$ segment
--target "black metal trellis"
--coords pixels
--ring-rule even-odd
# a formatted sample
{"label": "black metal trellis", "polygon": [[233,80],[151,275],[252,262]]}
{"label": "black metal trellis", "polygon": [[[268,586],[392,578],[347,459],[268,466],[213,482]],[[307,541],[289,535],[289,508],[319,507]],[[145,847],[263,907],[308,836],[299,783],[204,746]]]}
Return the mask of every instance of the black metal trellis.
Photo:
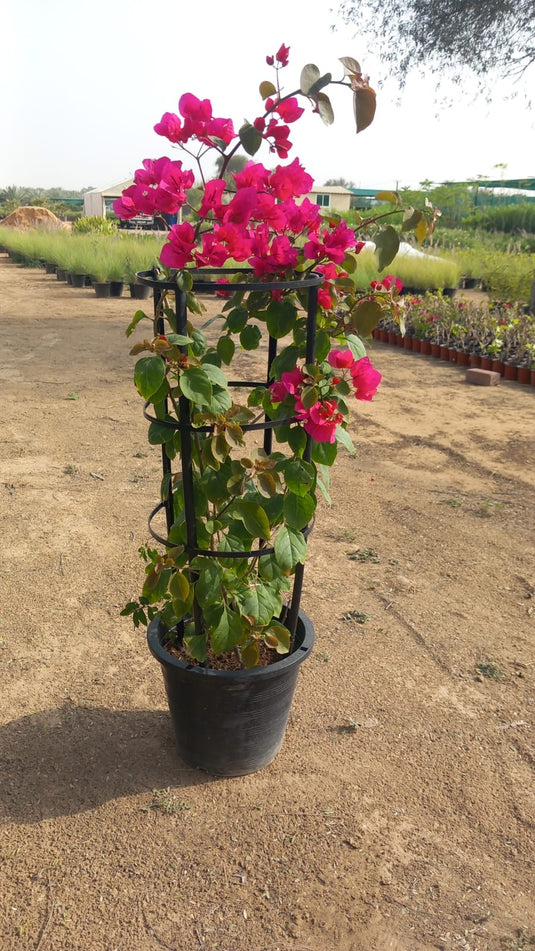
{"label": "black metal trellis", "polygon": [[[149,403],[145,403],[144,414],[147,420],[181,433],[180,463],[186,532],[186,550],[189,557],[203,556],[217,558],[249,558],[273,554],[274,548],[267,546],[254,550],[231,552],[203,549],[197,545],[192,443],[195,433],[213,433],[213,426],[193,426],[191,419],[191,403],[182,394],[179,398],[177,421],[157,419],[148,412]],[[220,280],[234,274],[248,274],[245,269],[205,269],[200,272],[192,271],[193,292],[197,294],[214,294],[218,291],[236,292],[308,290],[305,363],[313,363],[315,358],[318,299],[318,289],[324,279],[318,274],[312,273],[298,280],[274,281],[246,281],[229,284]],[[187,335],[188,313],[186,292],[180,289],[176,282],[155,280],[152,272],[140,272],[137,276],[142,283],[152,287],[154,295],[154,311],[158,333],[165,334],[165,317],[161,308],[162,297],[169,291],[173,293],[176,334]],[[155,540],[167,547],[175,547],[171,541],[158,533],[151,524],[160,511],[165,510],[168,534],[174,524],[173,477],[173,460],[167,455],[166,446],[162,443],[162,468],[169,485],[167,498],[153,509],[149,516],[149,531]],[[304,566],[298,562],[294,572],[294,583],[285,621],[293,640],[296,630],[303,583]],[[264,381],[238,380],[229,381],[229,386],[253,389],[259,386],[269,386],[272,381],[271,368],[277,354],[278,340],[267,334],[268,342],[266,376]],[[243,432],[263,431],[263,446],[267,454],[271,453],[273,428],[293,422],[293,419],[271,420],[241,425]],[[311,460],[312,439],[308,436],[303,458],[307,461]],[[196,633],[202,633],[202,621],[195,606],[194,615]],[[302,531],[306,539],[311,530],[312,524]],[[180,351],[187,355],[188,346],[179,346]],[[164,406],[167,413],[168,400]]]}

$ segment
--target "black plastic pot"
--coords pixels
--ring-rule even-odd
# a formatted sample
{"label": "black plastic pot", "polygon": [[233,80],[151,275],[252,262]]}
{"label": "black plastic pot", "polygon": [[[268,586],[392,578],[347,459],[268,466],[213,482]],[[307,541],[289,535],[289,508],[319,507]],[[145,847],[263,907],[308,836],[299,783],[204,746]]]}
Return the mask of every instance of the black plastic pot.
{"label": "black plastic pot", "polygon": [[72,273],[71,280],[70,282],[74,288],[81,288],[85,287],[85,274],[81,273]]}
{"label": "black plastic pot", "polygon": [[124,282],[120,281],[110,281],[110,297],[121,297],[123,293],[124,286]]}
{"label": "black plastic pot", "polygon": [[134,299],[140,299],[144,300],[149,299],[151,292],[151,288],[146,285],[134,282],[129,284],[130,296]]}
{"label": "black plastic pot", "polygon": [[93,281],[93,289],[94,287],[96,297],[103,298],[109,298],[111,295],[111,286],[110,282],[99,282]]}
{"label": "black plastic pot", "polygon": [[167,630],[160,619],[156,618],[149,625],[147,635],[149,648],[161,665],[179,754],[185,762],[213,774],[225,776],[238,776],[258,771],[274,760],[282,745],[300,665],[310,654],[315,638],[313,624],[301,610],[298,616],[294,651],[270,666],[236,671],[221,671],[186,664],[169,654],[161,645]]}

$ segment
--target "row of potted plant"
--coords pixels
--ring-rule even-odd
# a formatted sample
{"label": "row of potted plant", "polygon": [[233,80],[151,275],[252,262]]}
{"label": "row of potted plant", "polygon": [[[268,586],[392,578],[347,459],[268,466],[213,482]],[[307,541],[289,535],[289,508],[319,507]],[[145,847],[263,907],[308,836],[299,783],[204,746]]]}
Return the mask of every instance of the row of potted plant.
{"label": "row of potted plant", "polygon": [[531,372],[535,372],[535,315],[526,312],[522,304],[491,301],[477,305],[461,296],[451,299],[439,294],[404,297],[402,310],[396,317],[382,318],[373,334],[377,339],[402,346],[406,349],[451,360],[460,364],[499,370],[506,378],[531,382]]}
{"label": "row of potted plant", "polygon": [[149,269],[157,262],[162,241],[152,236],[124,234],[73,234],[63,231],[48,232],[37,229],[22,231],[3,227],[0,239],[1,247],[17,262],[42,266],[50,273],[55,273],[59,279],[66,279],[68,274],[74,277],[72,281],[77,287],[92,283],[97,291],[99,286],[114,282],[132,285],[136,283],[136,272]]}

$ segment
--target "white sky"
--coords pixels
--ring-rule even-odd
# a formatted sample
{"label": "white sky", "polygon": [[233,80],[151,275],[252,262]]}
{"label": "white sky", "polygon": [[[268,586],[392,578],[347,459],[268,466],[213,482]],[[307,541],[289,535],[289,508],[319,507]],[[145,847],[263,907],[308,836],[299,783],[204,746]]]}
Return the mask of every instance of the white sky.
{"label": "white sky", "polygon": [[[180,159],[168,142],[151,131],[165,111],[176,112],[179,95],[188,91],[212,101],[215,116],[231,116],[237,129],[245,117],[250,120],[262,113],[258,84],[274,75],[264,60],[284,43],[290,47],[290,64],[281,73],[287,92],[298,87],[301,67],[310,61],[342,78],[338,56],[354,56],[375,83],[380,69],[354,29],[337,22],[329,1],[251,0],[238,6],[219,0],[160,0],[154,3],[131,0],[6,0],[0,73],[0,188],[12,185],[74,189],[107,186],[131,177],[143,158],[168,154]],[[499,95],[491,106],[469,94],[447,107],[437,107],[432,79],[413,74],[397,106],[398,89],[390,81],[379,91],[376,121],[356,137],[350,91],[334,86],[330,94],[336,116],[334,126],[327,127],[310,111],[291,129],[294,145],[288,160],[298,157],[318,184],[340,175],[361,187],[417,186],[420,181],[464,180],[478,176],[531,177],[535,175],[535,126],[524,96],[508,102]],[[265,148],[255,158],[271,166],[274,159]],[[511,82],[503,87],[504,95],[516,90]],[[493,167],[505,162],[505,172]]]}

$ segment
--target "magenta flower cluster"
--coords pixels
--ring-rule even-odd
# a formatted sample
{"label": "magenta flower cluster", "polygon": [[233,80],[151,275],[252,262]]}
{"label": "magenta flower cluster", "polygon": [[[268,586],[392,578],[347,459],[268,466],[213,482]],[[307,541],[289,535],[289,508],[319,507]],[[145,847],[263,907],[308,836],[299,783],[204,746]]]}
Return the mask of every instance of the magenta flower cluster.
{"label": "magenta flower cluster", "polygon": [[338,375],[328,371],[323,378],[322,398],[316,401],[309,407],[303,403],[303,391],[315,381],[308,378],[304,369],[298,367],[282,374],[281,379],[270,386],[270,395],[272,402],[276,404],[286,402],[297,420],[302,424],[305,431],[317,442],[335,442],[337,429],[344,417],[338,405],[336,387],[349,376],[356,399],[370,401],[376,393],[382,376],[372,365],[368,357],[355,359],[350,350],[333,349],[328,356],[328,363],[332,369],[339,371]]}
{"label": "magenta flower cluster", "polygon": [[[222,267],[229,260],[248,263],[257,278],[270,277],[292,271],[302,262],[324,274],[324,284],[320,293],[320,305],[328,311],[336,301],[333,282],[340,274],[340,267],[348,250],[359,251],[363,245],[343,220],[336,222],[322,217],[319,207],[304,196],[311,191],[313,180],[296,157],[292,163],[269,170],[259,163],[249,161],[242,172],[233,175],[234,185],[229,198],[227,181],[222,177],[203,181],[201,206],[191,212],[188,220],[172,225],[161,253],[160,262],[167,268],[181,270],[187,267]],[[143,167],[135,172],[134,182],[113,205],[118,218],[129,219],[140,213],[174,215],[187,204],[187,192],[194,184],[194,172],[184,168],[181,161],[163,157],[143,160]],[[210,149],[225,155],[225,148],[232,144],[231,155],[240,143],[231,118],[214,117],[210,101],[186,92],[178,102],[178,114],[165,113],[154,129],[173,144],[190,151],[198,144],[197,162]],[[265,113],[252,121],[251,128],[284,160],[292,146],[289,138],[289,125],[299,119],[304,111],[295,96],[284,97],[280,93],[265,98]],[[289,50],[283,43],[275,55],[266,59],[278,69],[287,66]]]}

